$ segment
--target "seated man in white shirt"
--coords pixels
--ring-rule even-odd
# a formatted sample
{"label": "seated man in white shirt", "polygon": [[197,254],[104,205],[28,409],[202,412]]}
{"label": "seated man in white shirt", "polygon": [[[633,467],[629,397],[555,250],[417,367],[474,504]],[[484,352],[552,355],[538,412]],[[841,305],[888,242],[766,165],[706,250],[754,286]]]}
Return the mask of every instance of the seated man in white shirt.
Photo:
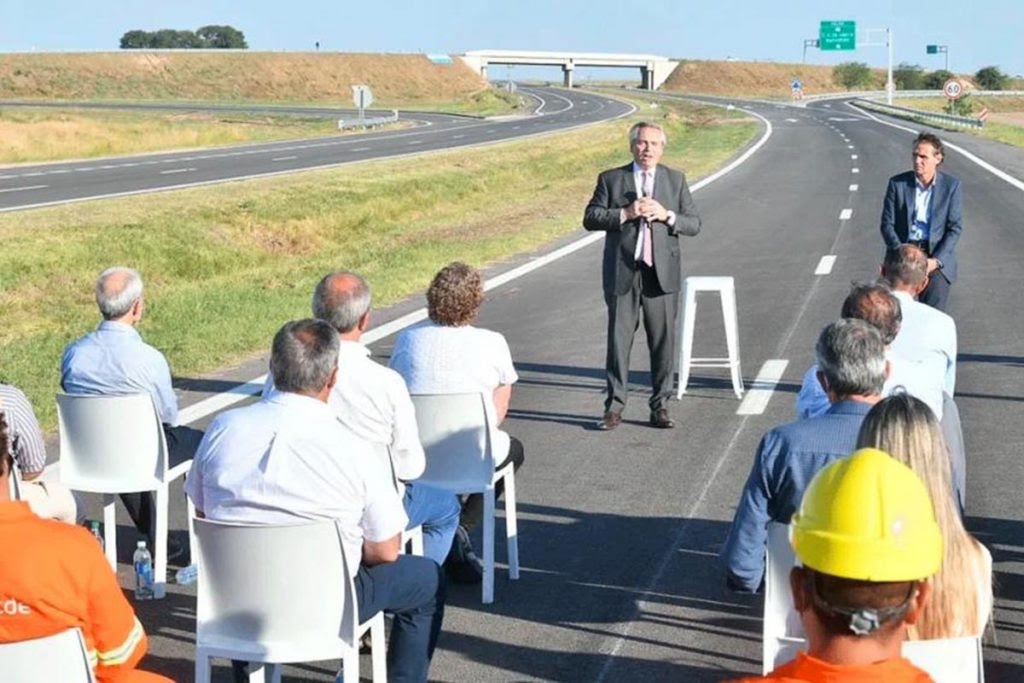
{"label": "seated man in white shirt", "polygon": [[443,618],[445,586],[443,573],[435,562],[423,557],[399,554],[400,536],[408,521],[387,467],[373,454],[373,447],[342,426],[327,403],[338,374],[338,333],[325,321],[308,319],[285,324],[274,337],[270,366],[277,391],[255,404],[222,413],[214,420],[201,443],[185,488],[199,516],[221,521],[267,524],[292,524],[297,519],[341,521],[345,557],[354,565],[362,559],[355,577],[360,622],[381,610],[395,615],[388,651],[388,667],[390,680],[425,681]]}
{"label": "seated man in white shirt", "polygon": [[[480,392],[492,399],[496,421],[492,428],[493,457],[498,469],[511,460],[516,471],[525,460],[523,443],[498,428],[508,412],[513,385],[518,379],[507,342],[501,333],[472,326],[484,301],[483,278],[475,268],[460,262],[454,262],[441,269],[435,276],[426,294],[430,322],[407,329],[398,336],[389,365],[403,377],[411,394],[434,394]],[[462,529],[473,529],[483,518],[483,502],[481,494],[472,494],[464,503],[461,518]],[[460,553],[475,563],[467,535],[461,529],[452,553]],[[457,578],[458,567],[468,564],[449,557],[449,574]],[[504,491],[502,481],[496,487],[496,499]]]}
{"label": "seated man in white shirt", "polygon": [[[369,325],[371,298],[370,288],[363,278],[353,272],[341,271],[326,275],[315,288],[312,306],[314,317],[324,320],[336,329],[340,341],[337,380],[329,396],[328,404],[340,422],[357,437],[369,443],[381,445],[381,454],[390,454],[396,485],[403,500],[410,527],[423,526],[423,555],[442,565],[450,551],[459,522],[461,506],[455,494],[424,485],[410,483],[423,473],[425,466],[424,452],[420,442],[414,408],[404,381],[396,372],[374,361],[370,356],[370,350],[359,341]],[[262,395],[274,390],[273,377],[269,375]]]}
{"label": "seated man in white shirt", "polygon": [[[143,340],[136,328],[142,319],[145,308],[142,279],[138,272],[129,268],[117,266],[104,270],[98,278],[95,287],[95,298],[103,319],[96,329],[68,345],[64,350],[61,366],[61,387],[68,394],[92,394],[105,395],[150,393],[164,429],[171,466],[175,465],[192,457],[202,436],[202,431],[178,424],[178,402],[173,389],[170,368],[163,354]],[[153,496],[149,492],[121,494],[121,498],[138,530],[148,536],[152,548],[153,528]]]}

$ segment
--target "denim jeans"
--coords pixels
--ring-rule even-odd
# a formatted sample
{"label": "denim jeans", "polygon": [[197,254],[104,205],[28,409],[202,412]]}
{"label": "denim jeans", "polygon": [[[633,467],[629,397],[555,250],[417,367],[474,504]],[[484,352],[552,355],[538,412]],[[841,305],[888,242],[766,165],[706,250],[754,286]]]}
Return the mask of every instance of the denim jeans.
{"label": "denim jeans", "polygon": [[409,521],[408,528],[423,525],[423,546],[424,556],[442,565],[451,547],[459,522],[461,506],[456,494],[425,485],[410,483],[405,485],[404,505]]}

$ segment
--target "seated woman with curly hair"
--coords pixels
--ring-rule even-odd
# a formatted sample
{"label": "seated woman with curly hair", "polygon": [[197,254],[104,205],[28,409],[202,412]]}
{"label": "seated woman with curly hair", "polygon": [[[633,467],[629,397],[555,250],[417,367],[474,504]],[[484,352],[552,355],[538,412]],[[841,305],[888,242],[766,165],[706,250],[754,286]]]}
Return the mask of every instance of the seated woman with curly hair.
{"label": "seated woman with curly hair", "polygon": [[[484,300],[483,280],[478,270],[462,262],[453,262],[440,270],[435,276],[427,292],[429,322],[406,330],[398,336],[389,365],[404,378],[411,394],[432,394],[480,392],[492,398],[496,422],[492,436],[495,463],[499,468],[511,461],[517,471],[524,461],[524,450],[521,441],[496,428],[504,420],[509,407],[512,385],[518,380],[507,341],[500,333],[473,326]],[[457,581],[478,582],[482,576],[481,568],[469,542],[468,531],[480,523],[483,512],[482,494],[473,494],[464,502],[460,528],[446,564],[449,575]],[[503,493],[503,481],[496,486],[496,498]]]}

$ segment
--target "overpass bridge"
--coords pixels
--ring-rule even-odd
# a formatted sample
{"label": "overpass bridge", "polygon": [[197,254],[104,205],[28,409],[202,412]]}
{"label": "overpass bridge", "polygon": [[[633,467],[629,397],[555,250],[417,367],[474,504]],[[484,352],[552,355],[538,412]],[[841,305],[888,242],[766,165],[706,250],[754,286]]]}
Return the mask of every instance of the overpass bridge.
{"label": "overpass bridge", "polygon": [[627,54],[502,50],[475,50],[459,56],[461,60],[486,79],[488,67],[492,65],[528,65],[559,66],[563,69],[565,87],[573,87],[573,72],[576,67],[640,68],[642,88],[655,90],[667,79],[678,63],[666,57],[646,54]]}

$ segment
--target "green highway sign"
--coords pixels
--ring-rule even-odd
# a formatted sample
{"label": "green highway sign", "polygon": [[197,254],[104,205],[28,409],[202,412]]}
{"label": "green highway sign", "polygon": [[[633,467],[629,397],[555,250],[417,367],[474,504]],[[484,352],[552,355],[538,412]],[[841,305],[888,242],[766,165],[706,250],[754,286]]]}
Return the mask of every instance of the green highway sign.
{"label": "green highway sign", "polygon": [[821,50],[856,50],[856,26],[854,21],[821,21],[819,38]]}
{"label": "green highway sign", "polygon": [[927,45],[926,48],[926,53],[929,54],[938,54],[939,50],[939,46],[937,45]]}

